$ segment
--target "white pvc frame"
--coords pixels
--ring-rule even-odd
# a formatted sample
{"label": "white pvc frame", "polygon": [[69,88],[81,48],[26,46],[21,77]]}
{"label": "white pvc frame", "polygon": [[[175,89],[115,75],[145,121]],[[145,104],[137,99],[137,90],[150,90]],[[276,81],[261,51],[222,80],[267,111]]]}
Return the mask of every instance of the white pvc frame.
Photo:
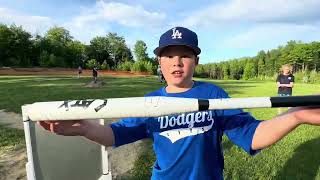
{"label": "white pvc frame", "polygon": [[[35,174],[34,159],[32,152],[32,140],[30,130],[30,124],[36,122],[31,121],[27,113],[28,105],[23,105],[22,108],[22,114],[24,129],[25,135],[25,139],[27,151],[27,159],[26,168],[27,180],[37,180],[37,178]],[[105,146],[101,146],[102,170],[102,174],[98,180],[110,180],[112,179],[111,170],[109,169],[108,162],[108,153]],[[100,124],[104,125],[104,119],[100,119]]]}

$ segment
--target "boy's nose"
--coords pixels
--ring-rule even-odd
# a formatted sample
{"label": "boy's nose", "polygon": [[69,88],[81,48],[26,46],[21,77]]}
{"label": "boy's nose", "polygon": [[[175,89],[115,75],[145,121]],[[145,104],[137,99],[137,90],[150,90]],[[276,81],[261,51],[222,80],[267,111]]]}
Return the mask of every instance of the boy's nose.
{"label": "boy's nose", "polygon": [[183,65],[182,58],[179,56],[174,56],[174,58],[172,60],[173,66],[178,66],[182,67]]}

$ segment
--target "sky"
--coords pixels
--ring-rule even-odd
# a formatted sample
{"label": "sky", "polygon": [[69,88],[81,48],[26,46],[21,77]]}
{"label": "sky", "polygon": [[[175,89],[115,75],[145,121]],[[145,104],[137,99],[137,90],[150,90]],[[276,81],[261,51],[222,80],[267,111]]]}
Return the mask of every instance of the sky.
{"label": "sky", "polygon": [[270,50],[284,45],[291,40],[300,40],[304,42],[320,41],[320,0],[216,0],[212,1],[206,0],[122,0],[118,1],[102,0],[21,0],[0,0],[0,22],[9,25],[13,23],[22,27],[27,31],[33,34],[37,33],[43,35],[50,27],[57,26],[66,28],[75,39],[89,45],[91,39],[97,36],[104,36],[110,32],[114,32],[124,37],[128,46],[133,50],[134,45],[137,40],[142,40],[147,44],[149,56],[153,56],[153,49],[157,47],[160,35],[175,26],[181,26],[189,28],[197,33],[201,50],[200,59],[201,64],[225,61],[233,58],[250,57],[254,56],[261,50]]}

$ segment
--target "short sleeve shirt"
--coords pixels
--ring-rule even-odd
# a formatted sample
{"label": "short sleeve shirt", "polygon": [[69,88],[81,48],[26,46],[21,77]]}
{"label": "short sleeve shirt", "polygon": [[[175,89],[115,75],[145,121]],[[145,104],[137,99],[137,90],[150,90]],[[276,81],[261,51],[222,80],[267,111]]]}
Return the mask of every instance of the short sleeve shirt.
{"label": "short sleeve shirt", "polygon": [[[222,145],[222,137],[225,133],[231,141],[252,155],[258,152],[251,149],[252,140],[256,129],[260,122],[252,117],[249,113],[244,112],[241,110],[228,110],[210,111],[210,110],[157,117],[143,118],[127,118],[115,123],[110,124],[115,136],[115,146],[119,146],[145,138],[149,138],[153,140],[153,146],[156,156],[156,161],[153,168],[152,175],[152,179],[193,179],[223,179],[223,167],[224,165]],[[219,87],[209,83],[199,82],[195,82],[191,89],[182,93],[167,93],[164,87],[146,96],[161,96],[191,98],[206,99],[229,98],[228,94]]]}

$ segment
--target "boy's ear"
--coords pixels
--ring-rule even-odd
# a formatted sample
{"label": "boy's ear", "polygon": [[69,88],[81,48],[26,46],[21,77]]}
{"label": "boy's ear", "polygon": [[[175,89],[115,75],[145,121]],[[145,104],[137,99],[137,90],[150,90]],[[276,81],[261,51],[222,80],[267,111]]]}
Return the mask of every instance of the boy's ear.
{"label": "boy's ear", "polygon": [[157,55],[158,64],[161,65],[160,57],[158,56]]}
{"label": "boy's ear", "polygon": [[199,56],[196,56],[195,63],[195,65],[198,65],[199,63]]}

